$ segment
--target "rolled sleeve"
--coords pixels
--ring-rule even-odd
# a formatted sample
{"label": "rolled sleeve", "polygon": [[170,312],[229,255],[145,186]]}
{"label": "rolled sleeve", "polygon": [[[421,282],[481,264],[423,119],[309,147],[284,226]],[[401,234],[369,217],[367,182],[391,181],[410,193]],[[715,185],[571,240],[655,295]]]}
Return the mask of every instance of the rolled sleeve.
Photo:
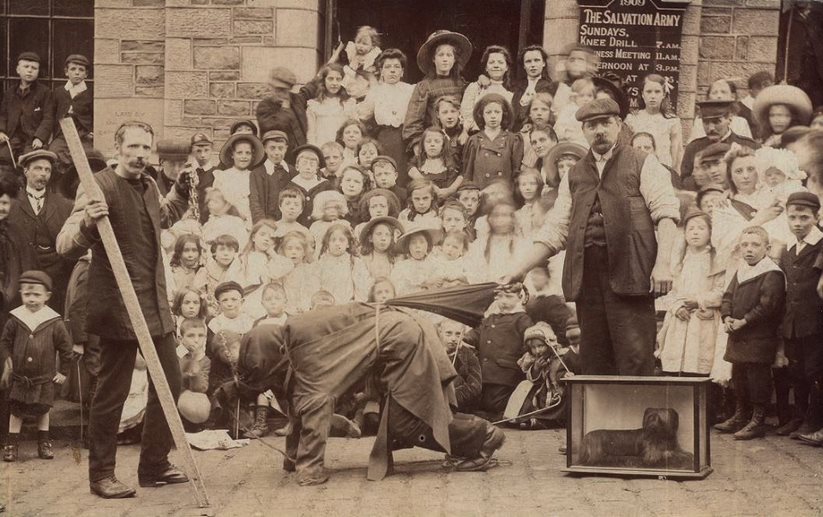
{"label": "rolled sleeve", "polygon": [[641,194],[645,200],[653,221],[657,223],[664,219],[671,219],[678,223],[680,219],[680,202],[676,195],[671,182],[671,174],[657,159],[650,155],[645,160],[641,170],[640,187]]}
{"label": "rolled sleeve", "polygon": [[85,208],[89,201],[88,197],[84,191],[82,184],[78,188],[76,199],[72,213],[66,221],[56,239],[56,247],[59,254],[67,258],[78,259],[85,254],[87,250],[93,246],[99,239],[95,229],[87,228],[84,221],[84,216]]}
{"label": "rolled sleeve", "polygon": [[553,255],[565,248],[566,240],[568,235],[572,206],[572,201],[567,174],[561,181],[558,188],[558,196],[553,207],[546,216],[543,223],[534,235],[534,242],[548,247]]}

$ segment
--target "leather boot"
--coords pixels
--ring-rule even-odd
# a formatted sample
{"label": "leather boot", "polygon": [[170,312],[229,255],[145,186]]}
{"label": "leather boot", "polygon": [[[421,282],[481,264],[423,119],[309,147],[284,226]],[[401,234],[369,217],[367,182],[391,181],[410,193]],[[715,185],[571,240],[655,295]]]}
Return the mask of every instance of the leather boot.
{"label": "leather boot", "polygon": [[750,411],[745,402],[742,398],[738,396],[736,402],[736,406],[734,414],[726,420],[713,426],[715,430],[725,433],[733,433],[738,431],[744,427],[750,418]]}
{"label": "leather boot", "polygon": [[754,405],[751,419],[748,424],[733,435],[735,440],[750,440],[756,438],[764,437],[766,433],[765,418],[765,407],[762,405]]}
{"label": "leather boot", "polygon": [[785,424],[777,428],[776,434],[780,436],[787,436],[799,429],[803,422],[802,418],[795,417],[790,420]]}
{"label": "leather boot", "polygon": [[3,447],[3,461],[8,462],[13,462],[17,461],[18,455],[18,444],[10,444]]}
{"label": "leather boot", "polygon": [[38,454],[39,458],[43,459],[48,460],[54,459],[53,447],[51,441],[38,441]]}
{"label": "leather boot", "polygon": [[261,406],[257,405],[255,409],[255,419],[251,428],[244,433],[244,438],[257,439],[266,436],[269,432],[269,428],[267,422],[268,410],[267,406]]}

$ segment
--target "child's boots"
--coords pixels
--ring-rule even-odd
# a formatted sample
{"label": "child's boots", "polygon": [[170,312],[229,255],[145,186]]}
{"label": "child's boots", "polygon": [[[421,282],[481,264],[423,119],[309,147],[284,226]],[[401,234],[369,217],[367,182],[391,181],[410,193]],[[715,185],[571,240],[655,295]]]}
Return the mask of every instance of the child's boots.
{"label": "child's boots", "polygon": [[269,429],[267,421],[268,413],[268,407],[258,405],[255,409],[255,419],[251,428],[244,433],[244,437],[254,439],[264,437],[269,433]]}
{"label": "child's boots", "polygon": [[50,460],[54,458],[53,449],[52,451],[53,446],[49,438],[49,431],[38,431],[38,455],[40,459]]}
{"label": "child's boots", "polygon": [[739,396],[737,396],[735,411],[731,417],[721,423],[716,424],[714,427],[718,431],[726,433],[734,433],[746,426],[750,419],[751,411],[745,401]]}
{"label": "child's boots", "polygon": [[8,462],[13,462],[17,461],[18,455],[18,451],[19,433],[9,433],[7,438],[7,442],[3,449],[3,461]]}
{"label": "child's boots", "polygon": [[751,439],[764,437],[766,433],[765,416],[765,409],[764,405],[757,404],[754,405],[751,419],[745,427],[734,433],[734,439],[737,440],[752,440]]}

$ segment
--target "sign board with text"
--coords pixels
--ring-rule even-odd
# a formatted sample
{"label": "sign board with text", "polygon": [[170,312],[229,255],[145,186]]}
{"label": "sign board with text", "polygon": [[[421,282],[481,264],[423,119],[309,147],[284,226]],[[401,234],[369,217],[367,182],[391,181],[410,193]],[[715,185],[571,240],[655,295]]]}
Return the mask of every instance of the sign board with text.
{"label": "sign board with text", "polygon": [[594,50],[601,57],[600,72],[610,71],[622,78],[633,109],[637,108],[642,86],[642,78],[651,73],[659,74],[666,80],[672,106],[676,106],[680,66],[680,53],[683,18],[688,1],[649,0],[578,0],[580,16],[579,43]]}

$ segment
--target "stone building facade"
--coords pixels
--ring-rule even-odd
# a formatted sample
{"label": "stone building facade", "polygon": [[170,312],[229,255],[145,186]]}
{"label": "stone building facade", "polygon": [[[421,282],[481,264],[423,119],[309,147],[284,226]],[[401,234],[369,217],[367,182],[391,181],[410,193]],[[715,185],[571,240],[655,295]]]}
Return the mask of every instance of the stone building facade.
{"label": "stone building facade", "polygon": [[[116,126],[125,119],[136,118],[150,122],[163,137],[188,138],[195,130],[212,134],[217,142],[226,139],[231,121],[253,117],[257,101],[266,93],[267,70],[278,64],[291,67],[302,82],[310,79],[327,53],[326,14],[345,7],[346,0],[96,0],[94,15],[95,123],[96,145],[104,151],[110,151]],[[693,0],[684,13],[678,110],[687,130],[693,117],[695,101],[702,97],[711,81],[721,77],[736,78],[739,86],[745,87],[745,78],[756,70],[774,70],[777,59],[780,0]],[[577,39],[579,10],[577,0],[546,0],[543,41],[554,65],[563,57],[562,52]],[[533,3],[521,0],[521,6]]]}

